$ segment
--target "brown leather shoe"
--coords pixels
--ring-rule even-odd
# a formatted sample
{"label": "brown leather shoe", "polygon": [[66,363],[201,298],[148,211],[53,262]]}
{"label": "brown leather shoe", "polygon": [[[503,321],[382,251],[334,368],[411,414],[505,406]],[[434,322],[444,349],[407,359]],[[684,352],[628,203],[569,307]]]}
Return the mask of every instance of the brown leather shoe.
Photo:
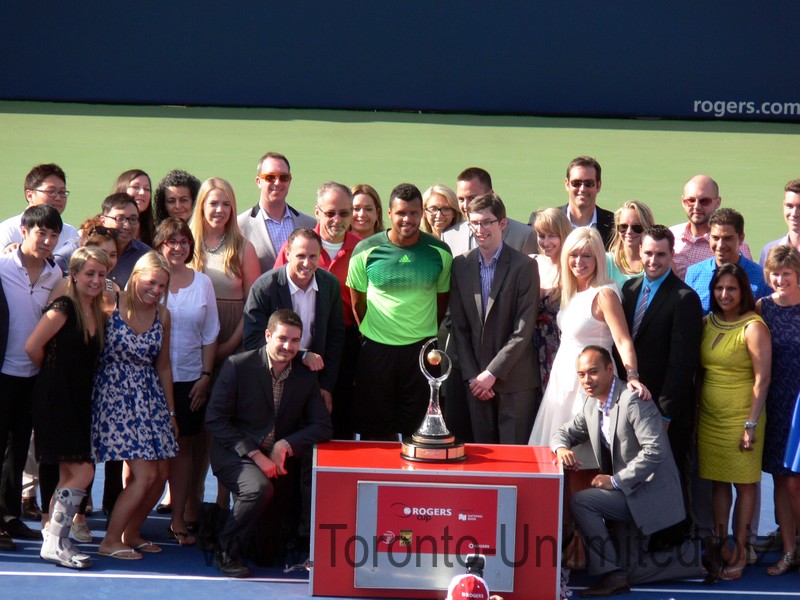
{"label": "brown leather shoe", "polygon": [[42,519],[42,514],[35,497],[24,497],[21,504],[22,510],[22,516],[26,519],[34,520],[38,521]]}
{"label": "brown leather shoe", "polygon": [[615,571],[606,574],[594,585],[588,588],[581,593],[581,597],[605,597],[619,594],[630,593],[630,586],[625,572]]}

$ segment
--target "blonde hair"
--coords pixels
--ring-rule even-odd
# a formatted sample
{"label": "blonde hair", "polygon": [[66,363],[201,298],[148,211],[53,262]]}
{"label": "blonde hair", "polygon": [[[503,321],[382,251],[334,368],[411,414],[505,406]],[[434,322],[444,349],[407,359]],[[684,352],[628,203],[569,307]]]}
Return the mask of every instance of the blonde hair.
{"label": "blonde hair", "polygon": [[609,249],[613,257],[614,262],[621,270],[623,267],[623,245],[622,238],[617,228],[620,223],[623,211],[628,210],[634,210],[644,230],[650,228],[654,223],[652,212],[648,206],[637,200],[629,200],[614,212],[614,231],[611,243]]}
{"label": "blonde hair", "polygon": [[611,283],[606,273],[606,260],[605,249],[599,233],[596,229],[589,227],[580,227],[575,229],[569,234],[564,242],[561,252],[561,309],[565,308],[573,296],[577,293],[578,283],[576,278],[569,267],[569,254],[574,251],[581,251],[588,248],[594,256],[596,263],[595,271],[590,282],[590,287],[597,287]]}
{"label": "blonde hair", "polygon": [[[108,270],[110,266],[110,260],[106,252],[96,246],[84,246],[76,249],[72,254],[69,265],[69,275],[67,279],[66,295],[72,300],[75,306],[75,311],[78,327],[83,333],[85,343],[89,343],[91,336],[84,317],[75,283],[75,276],[82,271],[89,260],[94,260],[103,265]],[[102,292],[92,299],[90,308],[97,325],[97,337],[101,350],[104,342],[104,330],[106,315],[103,309],[103,294]]]}
{"label": "blonde hair", "polygon": [[[125,290],[127,320],[131,321],[136,315],[136,305],[135,301],[138,297],[138,290],[139,280],[142,274],[160,271],[166,272],[169,283],[170,274],[169,265],[164,256],[155,251],[149,251],[140,258],[136,263],[131,274]],[[166,306],[169,291],[168,285],[160,302]]]}
{"label": "blonde hair", "polygon": [[206,254],[203,243],[207,224],[203,214],[205,202],[212,191],[219,189],[231,204],[231,214],[225,226],[223,250],[223,267],[226,275],[238,278],[243,277],[242,262],[244,254],[245,240],[238,226],[236,200],[234,191],[230,183],[226,179],[213,177],[203,182],[198,192],[190,226],[195,245],[194,257],[191,264],[192,268],[197,271],[204,272],[206,259]]}
{"label": "blonde hair", "polygon": [[450,226],[453,226],[463,220],[463,215],[459,209],[457,196],[452,189],[442,184],[437,183],[425,190],[422,196],[422,206],[423,210],[422,229],[428,233],[435,234],[433,227],[426,210],[429,199],[430,201],[434,195],[439,195],[445,198],[449,207],[453,210],[453,219]]}
{"label": "blonde hair", "polygon": [[[557,208],[546,208],[536,212],[534,222],[532,226],[535,233],[544,235],[548,233],[556,235],[560,240],[560,244],[559,253],[563,251],[564,244],[566,239],[572,231],[572,227],[564,211]],[[561,261],[560,256],[556,262],[557,270],[557,274],[554,289],[550,292],[550,296],[554,302],[559,299],[561,294]],[[542,248],[538,248],[540,252]]]}

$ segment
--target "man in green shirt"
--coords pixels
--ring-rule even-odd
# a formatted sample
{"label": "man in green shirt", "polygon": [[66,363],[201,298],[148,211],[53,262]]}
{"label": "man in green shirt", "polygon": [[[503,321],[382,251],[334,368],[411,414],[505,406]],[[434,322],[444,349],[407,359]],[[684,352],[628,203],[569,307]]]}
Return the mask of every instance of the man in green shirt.
{"label": "man in green shirt", "polygon": [[419,229],[423,211],[421,193],[413,184],[399,184],[391,193],[388,213],[392,224],[391,229],[365,239],[356,246],[350,262],[347,280],[357,321],[364,339],[356,371],[355,398],[357,432],[367,439],[390,438],[398,433],[409,435],[415,431],[424,417],[429,395],[427,383],[418,366],[418,352],[427,339],[435,337],[447,306],[452,256],[448,245]]}

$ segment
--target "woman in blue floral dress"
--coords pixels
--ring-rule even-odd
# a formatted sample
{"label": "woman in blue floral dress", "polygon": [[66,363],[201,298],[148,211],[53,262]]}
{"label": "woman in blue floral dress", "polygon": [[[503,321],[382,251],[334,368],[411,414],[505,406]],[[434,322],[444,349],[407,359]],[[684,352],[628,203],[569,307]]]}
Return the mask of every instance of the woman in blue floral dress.
{"label": "woman in blue floral dress", "polygon": [[140,527],[160,496],[167,477],[167,460],[177,454],[177,432],[169,355],[169,313],[163,302],[169,283],[169,269],[163,257],[150,251],[136,263],[125,292],[109,316],[100,364],[94,383],[92,437],[94,459],[98,462],[117,460],[126,460],[131,475],[112,512],[106,535],[99,547],[99,555],[127,560],[141,559],[141,552],[157,553],[162,549],[141,537]]}

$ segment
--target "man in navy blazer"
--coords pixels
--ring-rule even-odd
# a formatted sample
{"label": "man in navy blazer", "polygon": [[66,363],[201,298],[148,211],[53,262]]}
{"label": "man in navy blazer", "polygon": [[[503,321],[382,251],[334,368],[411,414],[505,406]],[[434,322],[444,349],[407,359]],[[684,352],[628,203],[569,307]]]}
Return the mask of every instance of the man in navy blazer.
{"label": "man in navy blazer", "polygon": [[539,276],[535,261],[504,243],[502,233],[507,223],[505,208],[500,198],[493,194],[486,194],[470,201],[467,221],[479,247],[455,258],[452,270],[450,300],[451,332],[460,362],[460,371],[467,393],[467,402],[475,443],[526,444],[537,409],[540,388],[538,359],[532,340],[537,317],[539,297]]}
{"label": "man in navy blazer", "polygon": [[301,352],[303,362],[310,370],[319,372],[319,382],[327,407],[332,408],[332,393],[336,384],[344,343],[344,325],[340,285],[336,276],[324,269],[317,268],[322,247],[320,236],[313,229],[300,228],[291,233],[287,242],[287,264],[261,275],[252,286],[244,307],[244,345],[249,351],[265,344],[263,332],[272,313],[279,308],[292,309],[300,315],[304,325]]}
{"label": "man in navy blazer", "polygon": [[234,495],[234,505],[219,536],[219,546],[215,556],[216,564],[223,574],[234,577],[247,577],[250,571],[239,561],[260,515],[271,500],[273,493],[273,479],[287,474],[287,458],[310,452],[314,444],[329,440],[332,434],[330,415],[324,404],[316,377],[297,357],[303,326],[299,316],[291,310],[281,309],[271,314],[264,334],[266,346],[231,356],[224,363],[208,404],[206,415],[206,426],[212,438],[211,465],[216,478]]}
{"label": "man in navy blazer", "polygon": [[[702,308],[698,295],[671,270],[674,254],[674,235],[670,229],[662,225],[655,225],[642,232],[640,251],[645,276],[626,281],[622,291],[623,310],[639,361],[639,379],[649,389],[667,427],[670,444],[685,490],[688,483],[688,461],[695,411],[695,376],[699,366],[700,341],[703,327]],[[618,372],[625,378],[625,369],[617,355]],[[643,310],[638,327],[635,323],[639,307]]]}
{"label": "man in navy blazer", "polygon": [[[588,488],[572,496],[570,504],[573,517],[586,544],[590,574],[602,576],[599,581],[582,593],[583,597],[600,597],[630,591],[630,584],[701,575],[700,546],[689,541],[666,552],[647,553],[648,536],[685,518],[679,475],[673,459],[661,415],[653,402],[642,401],[637,394],[628,390],[623,381],[615,377],[612,358],[607,349],[597,346],[586,346],[579,356],[577,366],[579,380],[587,396],[582,410],[556,432],[551,439],[551,448],[565,469],[581,467],[571,447],[589,441],[600,469]],[[612,544],[607,521],[617,521],[619,545]]]}

